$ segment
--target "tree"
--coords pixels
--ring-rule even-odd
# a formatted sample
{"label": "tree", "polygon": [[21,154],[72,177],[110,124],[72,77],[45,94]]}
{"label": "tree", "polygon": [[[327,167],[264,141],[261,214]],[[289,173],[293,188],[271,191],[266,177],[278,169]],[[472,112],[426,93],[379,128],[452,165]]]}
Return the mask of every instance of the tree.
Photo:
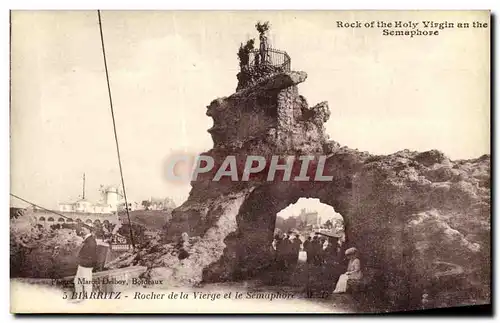
{"label": "tree", "polygon": [[307,225],[307,222],[306,221],[302,221],[298,220],[298,223],[297,228],[300,230],[302,230],[306,229]]}
{"label": "tree", "polygon": [[280,217],[282,216],[278,216],[276,217],[275,228],[277,229],[281,229],[279,230],[283,231],[284,225],[284,218]]}
{"label": "tree", "polygon": [[340,233],[344,232],[344,223],[342,219],[338,219],[334,221],[333,224],[332,228],[335,232]]}
{"label": "tree", "polygon": [[238,52],[238,56],[240,63],[240,68],[248,67],[249,61],[249,54],[254,48],[255,39],[249,39],[245,45],[241,44]]}
{"label": "tree", "polygon": [[10,210],[10,219],[14,219],[24,215],[25,213],[25,209],[21,208],[11,207]]}
{"label": "tree", "polygon": [[261,35],[270,29],[270,23],[267,21],[263,23],[262,24],[259,20],[255,26],[257,30]]}
{"label": "tree", "polygon": [[290,216],[289,218],[285,220],[285,224],[286,230],[287,232],[291,230],[296,228],[298,223],[297,218],[293,216]]}
{"label": "tree", "polygon": [[141,204],[144,208],[145,210],[149,210],[149,209],[151,206],[151,202],[147,200],[143,200]]}
{"label": "tree", "polygon": [[163,209],[166,210],[175,209],[176,207],[176,205],[172,198],[168,197],[166,197],[163,202]]}
{"label": "tree", "polygon": [[279,229],[283,232],[287,232],[298,227],[296,226],[299,225],[299,221],[297,217],[292,216],[286,219],[283,218],[279,216],[277,216],[275,228]]}

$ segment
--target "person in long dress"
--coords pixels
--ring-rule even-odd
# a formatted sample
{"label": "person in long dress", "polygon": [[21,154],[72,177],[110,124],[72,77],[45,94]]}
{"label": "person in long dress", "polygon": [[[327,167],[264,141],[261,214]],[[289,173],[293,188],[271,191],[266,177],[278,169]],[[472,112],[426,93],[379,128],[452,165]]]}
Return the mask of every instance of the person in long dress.
{"label": "person in long dress", "polygon": [[349,280],[359,280],[362,278],[362,274],[360,261],[358,257],[358,253],[357,249],[353,247],[346,250],[345,253],[346,256],[349,260],[347,270],[344,274],[340,275],[340,276],[337,282],[336,287],[333,293],[345,293],[347,290],[347,284]]}

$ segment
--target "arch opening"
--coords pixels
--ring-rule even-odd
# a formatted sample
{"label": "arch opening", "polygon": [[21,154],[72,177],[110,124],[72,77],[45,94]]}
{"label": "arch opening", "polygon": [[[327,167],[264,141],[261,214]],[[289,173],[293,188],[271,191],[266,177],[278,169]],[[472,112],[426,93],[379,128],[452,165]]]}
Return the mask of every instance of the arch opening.
{"label": "arch opening", "polygon": [[343,216],[331,206],[321,202],[316,198],[306,198],[300,197],[296,202],[290,204],[276,213],[275,220],[274,232],[270,250],[273,260],[270,268],[259,275],[261,279],[270,285],[285,285],[301,289],[305,287],[310,291],[319,289],[324,296],[329,292],[345,269],[345,259],[343,255],[347,245]]}
{"label": "arch opening", "polygon": [[[375,211],[359,201],[359,197],[350,190],[345,190],[343,186],[333,186],[304,183],[272,183],[255,188],[244,197],[236,217],[236,231],[227,235],[224,241],[226,247],[223,255],[219,260],[203,270],[203,282],[233,281],[257,279],[269,285],[280,285],[303,290],[307,285],[303,277],[308,275],[304,273],[307,263],[307,257],[301,256],[302,261],[299,270],[277,274],[276,254],[273,245],[276,227],[280,227],[278,216],[287,211],[290,206],[298,207],[298,214],[300,214],[302,201],[306,200],[319,206],[318,211],[332,214],[314,226],[308,227],[310,234],[326,230],[326,219],[343,219],[343,231],[337,242],[339,246],[337,252],[338,260],[333,271],[324,269],[329,265],[320,265],[309,271],[318,283],[315,288],[324,296],[333,291],[337,280],[342,273],[346,272],[348,261],[345,256],[345,250],[355,246],[359,252],[359,259],[369,278],[380,292],[386,290],[388,280],[396,276],[386,277],[386,268],[392,266],[390,257],[399,258],[399,254],[389,253],[386,249],[393,244],[387,242],[393,236],[384,222],[386,214]],[[393,220],[391,229],[398,230],[398,222]],[[372,299],[382,299],[376,291],[377,296],[373,296]],[[302,241],[300,249],[304,249]],[[332,223],[332,226],[342,226]]]}
{"label": "arch opening", "polygon": [[299,198],[297,202],[289,205],[276,214],[275,231],[275,235],[283,234],[292,231],[300,232],[301,236],[307,237],[316,233],[324,233],[324,237],[330,235],[337,238],[343,243],[346,241],[345,236],[344,217],[339,213],[330,205],[320,202],[320,200],[315,198]]}
{"label": "arch opening", "polygon": [[[272,270],[275,260],[275,256],[272,247],[276,225],[277,214],[288,207],[297,203],[301,198],[310,200],[322,205],[321,210],[333,209],[330,214],[339,213],[343,216],[344,233],[345,239],[356,245],[355,239],[349,240],[351,234],[350,229],[349,198],[338,192],[326,187],[316,185],[311,188],[309,183],[271,183],[256,188],[247,195],[242,203],[236,216],[237,230],[227,236],[224,240],[225,246],[224,255],[220,260],[204,270],[203,281],[208,282],[213,281],[250,279]],[[322,222],[318,229],[321,229]]]}

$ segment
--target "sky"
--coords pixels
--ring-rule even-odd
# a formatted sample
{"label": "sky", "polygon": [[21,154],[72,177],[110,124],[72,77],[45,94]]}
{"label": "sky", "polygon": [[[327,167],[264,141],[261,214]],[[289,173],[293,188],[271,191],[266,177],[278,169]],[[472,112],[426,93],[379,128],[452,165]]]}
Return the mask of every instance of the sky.
{"label": "sky", "polygon": [[[474,158],[489,152],[489,31],[485,29],[441,30],[441,36],[409,38],[383,36],[378,29],[338,29],[336,20],[422,20],[424,15],[418,12],[407,13],[381,12],[179,12],[157,11],[103,11],[102,22],[111,88],[127,196],[131,201],[170,196],[179,205],[187,198],[190,186],[170,183],[164,179],[164,164],[169,155],[179,151],[195,154],[211,149],[212,141],[206,130],[212,126],[212,119],[205,115],[206,107],[214,98],[231,95],[236,89],[237,51],[240,44],[251,37],[259,38],[253,25],[258,21],[271,21],[270,41],[272,46],[287,51],[292,60],[292,69],[307,72],[309,79],[298,88],[311,105],[327,100],[332,114],[325,127],[330,137],[343,145],[376,154],[388,154],[404,149],[419,150],[439,149],[453,159]],[[86,197],[97,202],[99,185],[120,185],[120,179],[107,90],[97,16],[96,11],[14,11],[12,15],[11,76],[11,192],[46,207],[55,208],[59,202],[73,201],[81,195],[81,177],[86,172]],[[489,17],[477,12],[425,13],[424,19],[489,21]]]}
{"label": "sky", "polygon": [[311,198],[300,198],[295,204],[291,204],[276,214],[285,219],[293,216],[297,217],[301,212],[302,209],[304,209],[308,212],[312,212],[317,211],[321,219],[321,223],[324,223],[328,220],[338,219],[343,221],[343,218],[341,214],[336,212],[334,208],[327,204],[321,203],[319,199]]}

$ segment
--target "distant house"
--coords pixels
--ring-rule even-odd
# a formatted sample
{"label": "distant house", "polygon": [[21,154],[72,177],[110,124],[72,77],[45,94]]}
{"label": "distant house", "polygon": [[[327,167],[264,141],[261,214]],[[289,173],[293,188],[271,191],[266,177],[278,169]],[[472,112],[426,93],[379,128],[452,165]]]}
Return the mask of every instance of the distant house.
{"label": "distant house", "polygon": [[142,206],[143,206],[145,210],[170,210],[176,208],[175,204],[171,198],[155,198],[151,197],[150,200],[145,200],[142,202]]}
{"label": "distant house", "polygon": [[320,225],[321,219],[317,211],[307,211],[303,208],[298,216],[299,222],[306,226],[312,226],[313,228]]}

